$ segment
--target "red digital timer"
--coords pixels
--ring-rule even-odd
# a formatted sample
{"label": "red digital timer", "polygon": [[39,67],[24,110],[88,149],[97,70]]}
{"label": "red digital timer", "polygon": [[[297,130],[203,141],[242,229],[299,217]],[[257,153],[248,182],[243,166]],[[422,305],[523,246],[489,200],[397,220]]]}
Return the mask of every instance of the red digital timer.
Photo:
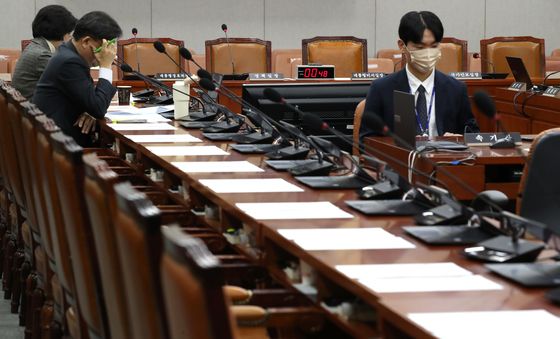
{"label": "red digital timer", "polygon": [[334,79],[334,71],[335,67],[332,65],[321,65],[317,66],[303,65],[299,65],[298,68],[297,79]]}

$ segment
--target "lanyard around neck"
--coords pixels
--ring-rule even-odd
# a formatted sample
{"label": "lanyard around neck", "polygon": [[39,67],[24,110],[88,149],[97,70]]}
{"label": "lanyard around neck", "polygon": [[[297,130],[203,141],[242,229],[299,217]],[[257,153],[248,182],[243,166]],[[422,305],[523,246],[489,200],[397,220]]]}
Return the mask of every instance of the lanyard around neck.
{"label": "lanyard around neck", "polygon": [[[431,115],[432,106],[435,96],[435,85],[434,87],[431,96],[427,113],[427,119],[426,126],[427,127],[423,128],[416,106],[415,109],[416,119],[421,132],[424,136],[428,136],[429,134],[429,126]],[[426,95],[423,93],[419,93],[419,95]]]}

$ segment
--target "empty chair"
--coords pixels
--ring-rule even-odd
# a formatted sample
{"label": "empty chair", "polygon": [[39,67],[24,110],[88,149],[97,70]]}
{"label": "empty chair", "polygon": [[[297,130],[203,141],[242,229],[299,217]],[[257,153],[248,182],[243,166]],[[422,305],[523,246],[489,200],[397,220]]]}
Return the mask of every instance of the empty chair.
{"label": "empty chair", "polygon": [[518,37],[496,37],[489,39],[484,39],[480,41],[481,60],[481,68],[483,73],[489,72],[502,73],[510,73],[510,78],[512,75],[505,57],[508,56],[518,57],[522,59],[531,77],[544,77],[545,73],[545,40],[528,36],[520,36]]}
{"label": "empty chair", "polygon": [[441,53],[441,58],[435,68],[444,73],[457,72],[466,72],[468,69],[468,43],[466,40],[462,40],[450,37],[444,37],[440,43]]}
{"label": "empty chair", "polygon": [[319,36],[302,40],[302,56],[304,64],[310,64],[315,63],[335,66],[335,77],[350,77],[353,72],[366,72],[368,68],[367,65],[367,40],[358,38],[351,36],[334,36],[330,37],[324,36]]}
{"label": "empty chair", "polygon": [[392,60],[391,59],[381,58],[368,58],[368,72],[380,72],[389,74],[394,72],[394,64]]}
{"label": "empty chair", "polygon": [[[162,42],[167,52],[173,59],[178,64],[188,71],[186,62],[179,54],[180,47],[184,47],[184,42],[181,40],[177,40],[169,38],[133,38],[124,40],[118,40],[117,53],[118,58],[128,64],[134,69],[144,74],[152,76],[158,73],[181,73],[180,68],[166,56],[155,49],[153,44],[156,40]],[[123,79],[123,72],[119,68],[119,78]]]}
{"label": "empty chair", "polygon": [[219,39],[205,41],[205,45],[206,67],[209,72],[224,74],[261,73],[271,72],[272,68],[271,63],[271,42],[253,38],[229,38],[227,41],[224,37]]}
{"label": "empty chair", "polygon": [[276,49],[272,51],[272,72],[282,73],[286,77],[293,77],[292,70],[292,61],[295,59],[301,59],[302,55],[301,49]]}
{"label": "empty chair", "polygon": [[381,49],[377,51],[376,57],[379,58],[390,59],[393,61],[394,67],[394,71],[399,70],[403,67],[402,62],[403,60],[402,55],[402,51],[399,49]]}

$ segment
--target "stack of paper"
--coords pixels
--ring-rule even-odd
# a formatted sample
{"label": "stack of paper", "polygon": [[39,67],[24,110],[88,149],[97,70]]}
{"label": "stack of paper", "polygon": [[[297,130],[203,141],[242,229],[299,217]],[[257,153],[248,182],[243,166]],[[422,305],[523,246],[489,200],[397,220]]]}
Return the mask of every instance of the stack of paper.
{"label": "stack of paper", "polygon": [[120,131],[137,131],[158,130],[177,130],[177,128],[167,123],[111,123],[107,125],[115,130]]}
{"label": "stack of paper", "polygon": [[303,192],[304,190],[297,186],[290,183],[283,179],[270,178],[272,179],[200,179],[200,183],[208,187],[217,193],[266,193],[289,192]]}
{"label": "stack of paper", "polygon": [[400,237],[395,236],[381,228],[317,228],[313,229],[279,229],[278,232],[286,238],[293,241],[306,250],[361,250],[415,248],[413,244]]}
{"label": "stack of paper", "polygon": [[257,166],[247,161],[201,161],[199,162],[172,162],[172,166],[173,165],[181,170],[186,173],[227,173],[250,172],[263,172],[264,170]]}
{"label": "stack of paper", "polygon": [[156,155],[161,156],[200,156],[223,155],[230,155],[220,148],[215,146],[148,146],[147,149]]}
{"label": "stack of paper", "polygon": [[137,134],[137,135],[132,134],[125,136],[134,142],[141,144],[154,143],[184,143],[203,142],[199,139],[189,134],[157,134],[151,135],[149,134],[145,135],[141,135]]}
{"label": "stack of paper", "polygon": [[252,217],[259,220],[264,220],[313,219],[350,219],[354,216],[346,212],[329,202],[277,202],[275,203],[237,203],[236,206]]}
{"label": "stack of paper", "polygon": [[416,313],[412,313],[408,315],[410,319],[430,332],[436,337],[440,338],[459,339],[486,338],[497,338],[518,339],[537,338],[541,339],[552,338],[558,338],[560,335],[560,319],[547,311],[542,309],[537,310],[497,311],[465,312]]}
{"label": "stack of paper", "polygon": [[464,269],[453,263],[449,262],[443,263],[401,264],[357,265],[340,265],[335,267],[349,277],[357,280],[362,284],[377,292],[382,293],[427,292],[460,291],[485,290],[498,290],[503,288],[500,285],[480,275],[475,275],[469,271]]}

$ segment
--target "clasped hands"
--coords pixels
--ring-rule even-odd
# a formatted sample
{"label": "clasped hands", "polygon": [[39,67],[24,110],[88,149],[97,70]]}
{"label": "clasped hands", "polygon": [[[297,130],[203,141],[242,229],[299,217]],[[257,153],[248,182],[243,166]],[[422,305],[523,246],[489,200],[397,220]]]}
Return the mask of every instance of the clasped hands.
{"label": "clasped hands", "polygon": [[81,130],[82,135],[83,134],[88,134],[95,129],[96,123],[96,119],[87,113],[82,113],[78,118],[74,125],[74,126],[78,126]]}

